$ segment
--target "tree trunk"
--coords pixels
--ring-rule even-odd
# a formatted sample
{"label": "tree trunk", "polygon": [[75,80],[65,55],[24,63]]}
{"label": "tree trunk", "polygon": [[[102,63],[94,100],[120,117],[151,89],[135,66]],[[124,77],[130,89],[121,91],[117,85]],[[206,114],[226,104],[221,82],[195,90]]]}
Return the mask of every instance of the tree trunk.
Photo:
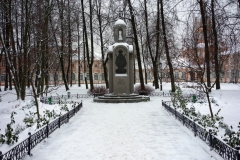
{"label": "tree trunk", "polygon": [[139,72],[139,76],[141,88],[141,90],[145,90],[145,88],[143,76],[141,61],[141,57],[140,52],[138,41],[137,31],[136,27],[134,14],[133,12],[133,8],[131,4],[131,2],[132,1],[128,0],[129,9],[131,17],[131,22],[133,30],[134,36],[135,48],[136,46],[137,59]]}
{"label": "tree trunk", "polygon": [[[60,34],[61,40],[60,54],[59,52],[60,56],[59,55],[60,60],[60,64],[62,73],[62,78],[63,78],[66,91],[69,90],[68,83],[65,72],[64,67],[64,62],[65,64],[63,55],[64,49],[64,31],[63,20],[64,16],[63,11],[63,1],[61,0],[61,4],[60,6],[59,0],[58,1],[58,7],[60,11],[60,15],[61,31],[61,36]],[[58,42],[55,39],[56,43]]]}
{"label": "tree trunk", "polygon": [[102,23],[101,8],[101,1],[99,1],[98,4],[97,13],[98,11],[97,19],[98,17],[99,27],[100,39],[101,47],[102,59],[102,63],[104,71],[104,76],[106,87],[107,88],[109,88],[108,76],[106,63],[105,61],[104,50],[103,46],[104,48],[103,40],[103,36]]}
{"label": "tree trunk", "polygon": [[211,0],[211,4],[212,18],[212,25],[214,40],[214,55],[215,65],[216,81],[216,89],[220,89],[220,69],[218,59],[218,36],[216,26],[215,17],[214,4],[214,0]]}
{"label": "tree trunk", "polygon": [[171,61],[169,50],[167,39],[167,37],[165,27],[164,15],[163,8],[163,4],[162,0],[160,0],[161,10],[161,14],[162,26],[164,41],[165,50],[167,59],[170,72],[171,86],[172,92],[175,92],[175,83],[174,78],[173,67]]}
{"label": "tree trunk", "polygon": [[91,41],[91,58],[89,57],[89,53],[87,56],[89,68],[89,72],[90,84],[90,90],[93,90],[94,89],[93,82],[93,73],[92,69],[94,56],[94,51],[93,36],[93,28],[92,23],[93,25],[92,14],[93,11],[92,10],[93,5],[92,7],[92,0],[89,0],[90,14],[90,25]]}
{"label": "tree trunk", "polygon": [[[146,34],[147,38],[146,36],[147,40],[147,45],[151,58],[153,66],[153,70],[154,82],[155,89],[159,88],[158,81],[157,69],[156,67],[157,59],[155,59],[152,53],[152,50],[151,45],[149,32],[148,27],[149,29],[148,22],[147,4],[146,0],[144,0],[144,10],[145,20],[146,32],[147,36]],[[157,19],[157,22],[159,22],[159,16]],[[158,43],[158,42],[159,41],[155,42]],[[158,30],[157,32],[159,32]]]}
{"label": "tree trunk", "polygon": [[211,92],[211,88],[209,87],[211,87],[210,74],[210,60],[209,55],[210,57],[208,42],[207,32],[208,32],[206,19],[205,12],[204,0],[201,0],[199,1],[201,13],[202,22],[203,30],[204,37],[205,49],[205,62],[207,70],[207,85],[209,89],[209,92]]}
{"label": "tree trunk", "polygon": [[28,36],[30,28],[30,17],[29,19],[30,13],[30,6],[32,5],[28,3],[33,3],[28,1],[30,0],[26,0],[25,3],[25,23],[23,37],[23,59],[22,63],[23,67],[23,72],[21,76],[22,77],[21,90],[21,99],[24,100],[25,100],[26,90],[26,81],[28,77],[27,76],[27,64],[29,48],[28,47]]}
{"label": "tree trunk", "polygon": [[[89,77],[91,77],[90,73],[90,66],[89,62],[90,62],[89,54],[89,50],[88,39],[86,27],[85,17],[84,10],[83,0],[81,0],[82,12],[83,27],[84,37],[85,41],[86,53],[84,51],[84,54],[87,54],[87,59],[89,67]],[[85,83],[86,85],[86,89],[88,88],[87,83]],[[90,79],[90,86],[91,84],[91,78]],[[87,81],[85,76],[85,82]],[[92,89],[91,86],[90,89]],[[85,60],[84,61],[85,63]]]}

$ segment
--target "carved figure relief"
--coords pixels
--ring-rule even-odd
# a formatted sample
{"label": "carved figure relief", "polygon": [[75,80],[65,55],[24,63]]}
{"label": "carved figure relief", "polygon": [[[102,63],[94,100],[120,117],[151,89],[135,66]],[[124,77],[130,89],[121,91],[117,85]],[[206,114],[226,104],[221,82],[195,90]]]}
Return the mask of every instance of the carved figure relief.
{"label": "carved figure relief", "polygon": [[118,35],[119,39],[117,40],[123,40],[122,34],[122,30],[120,28],[119,33],[119,37]]}
{"label": "carved figure relief", "polygon": [[120,50],[117,52],[120,54],[116,55],[116,59],[115,63],[118,68],[116,69],[116,73],[121,74],[125,74],[127,71],[125,68],[127,64],[126,58],[126,54],[124,55],[123,56],[123,52],[124,51]]}

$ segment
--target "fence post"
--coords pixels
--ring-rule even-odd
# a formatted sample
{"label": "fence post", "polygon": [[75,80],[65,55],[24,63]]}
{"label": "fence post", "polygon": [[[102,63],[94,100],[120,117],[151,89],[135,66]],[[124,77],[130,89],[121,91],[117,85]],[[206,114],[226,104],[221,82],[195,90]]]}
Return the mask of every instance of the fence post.
{"label": "fence post", "polygon": [[185,117],[183,112],[182,115],[183,119],[182,117],[183,122],[183,126],[185,123]]}
{"label": "fence post", "polygon": [[75,114],[75,110],[76,106],[74,106],[74,116]]}
{"label": "fence post", "polygon": [[164,91],[163,93],[163,98],[164,96]]}
{"label": "fence post", "polygon": [[176,113],[176,106],[175,109],[175,118],[177,118]]}
{"label": "fence post", "polygon": [[30,151],[31,149],[31,132],[29,132],[28,135],[29,135],[28,140],[28,154],[30,157],[31,153]]}
{"label": "fence post", "polygon": [[195,120],[196,122],[195,118],[193,121],[193,125],[194,129],[193,127],[194,131],[194,136],[196,137],[197,132],[196,125]]}
{"label": "fence post", "polygon": [[3,158],[3,155],[1,151],[0,152],[0,160],[4,159]]}
{"label": "fence post", "polygon": [[212,131],[210,128],[209,132],[210,140],[210,150],[214,149],[213,148],[213,138],[211,133]]}
{"label": "fence post", "polygon": [[47,122],[46,131],[47,139],[49,135],[49,122]]}
{"label": "fence post", "polygon": [[61,122],[60,120],[61,116],[59,114],[58,125],[59,129],[60,128]]}
{"label": "fence post", "polygon": [[236,152],[237,160],[240,160],[240,155],[239,150],[240,152],[240,147],[236,147]]}
{"label": "fence post", "polygon": [[77,94],[77,100],[78,98],[78,92]]}
{"label": "fence post", "polygon": [[69,112],[68,110],[67,117],[69,123]]}

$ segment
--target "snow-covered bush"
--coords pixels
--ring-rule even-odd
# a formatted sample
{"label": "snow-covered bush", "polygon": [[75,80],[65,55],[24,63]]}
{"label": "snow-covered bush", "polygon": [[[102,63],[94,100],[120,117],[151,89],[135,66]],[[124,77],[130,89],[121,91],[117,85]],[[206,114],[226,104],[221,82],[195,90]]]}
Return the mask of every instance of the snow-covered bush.
{"label": "snow-covered bush", "polygon": [[175,92],[172,93],[171,100],[173,104],[174,107],[177,108],[181,109],[182,110],[184,114],[188,116],[188,114],[190,111],[187,107],[188,99],[183,96],[181,88],[179,86],[175,86]]}
{"label": "snow-covered bush", "polygon": [[[231,130],[227,132],[225,132],[223,139],[227,144],[234,148],[239,147],[240,147],[240,121],[238,126],[239,130],[236,132]],[[233,129],[232,126],[229,128]]]}
{"label": "snow-covered bush", "polygon": [[17,125],[14,130],[14,134],[16,135],[20,135],[18,134],[20,133],[26,129],[26,127],[24,126],[22,126],[18,124]]}
{"label": "snow-covered bush", "polygon": [[99,95],[103,95],[108,93],[108,89],[103,85],[94,85],[94,89],[92,91],[91,88],[88,92],[88,94],[92,95],[96,94]]}
{"label": "snow-covered bush", "polygon": [[217,134],[219,131],[219,125],[220,127],[223,123],[223,117],[222,117],[218,115],[221,109],[220,108],[216,114],[215,114],[213,118],[211,118],[211,116],[209,114],[205,115],[200,115],[198,118],[197,123],[204,127],[205,130],[206,128],[206,130],[211,132],[213,135],[217,135]]}
{"label": "snow-covered bush", "polygon": [[155,90],[151,87],[147,85],[146,84],[144,90],[142,90],[140,85],[137,85],[136,87],[135,85],[134,92],[140,95],[149,95],[150,93],[154,91]]}
{"label": "snow-covered bush", "polygon": [[189,108],[187,105],[190,101],[189,102],[189,98],[183,96],[183,94],[181,88],[178,86],[176,86],[176,88],[175,93],[173,93],[171,98],[172,100],[173,106],[177,108],[185,114],[183,115],[185,115],[191,119],[196,121],[199,124],[204,127],[207,131],[211,130],[211,133],[215,135],[219,132],[219,125],[223,124],[223,117],[221,117],[218,115],[220,111],[220,110],[215,114],[213,118],[211,118],[211,116],[209,114],[205,115],[200,114],[200,112],[197,113],[193,104]]}
{"label": "snow-covered bush", "polygon": [[12,126],[15,122],[14,118],[14,114],[16,114],[16,112],[12,112],[11,115],[11,121],[8,125],[7,123],[7,128],[5,130],[5,136],[4,134],[0,134],[0,141],[2,144],[7,143],[9,145],[14,143],[18,141],[18,135],[14,134],[14,130],[13,130]]}
{"label": "snow-covered bush", "polygon": [[26,114],[26,116],[23,120],[23,121],[26,125],[26,127],[31,127],[36,121],[36,113],[34,112],[29,111],[29,114]]}
{"label": "snow-covered bush", "polygon": [[42,112],[44,113],[43,116],[40,117],[37,121],[37,129],[38,129],[43,126],[47,124],[51,119],[54,119],[60,115],[56,114],[55,110],[49,111],[51,110],[46,110]]}

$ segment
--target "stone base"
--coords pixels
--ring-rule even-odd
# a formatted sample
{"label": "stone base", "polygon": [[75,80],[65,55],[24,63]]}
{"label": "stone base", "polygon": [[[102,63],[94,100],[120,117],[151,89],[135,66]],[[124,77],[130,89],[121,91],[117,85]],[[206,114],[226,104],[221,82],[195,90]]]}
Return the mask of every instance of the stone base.
{"label": "stone base", "polygon": [[123,94],[119,95],[109,94],[105,94],[104,96],[100,96],[96,98],[93,99],[94,102],[105,103],[128,103],[145,102],[150,101],[150,97],[148,96],[141,96],[137,94],[129,94],[131,95]]}

